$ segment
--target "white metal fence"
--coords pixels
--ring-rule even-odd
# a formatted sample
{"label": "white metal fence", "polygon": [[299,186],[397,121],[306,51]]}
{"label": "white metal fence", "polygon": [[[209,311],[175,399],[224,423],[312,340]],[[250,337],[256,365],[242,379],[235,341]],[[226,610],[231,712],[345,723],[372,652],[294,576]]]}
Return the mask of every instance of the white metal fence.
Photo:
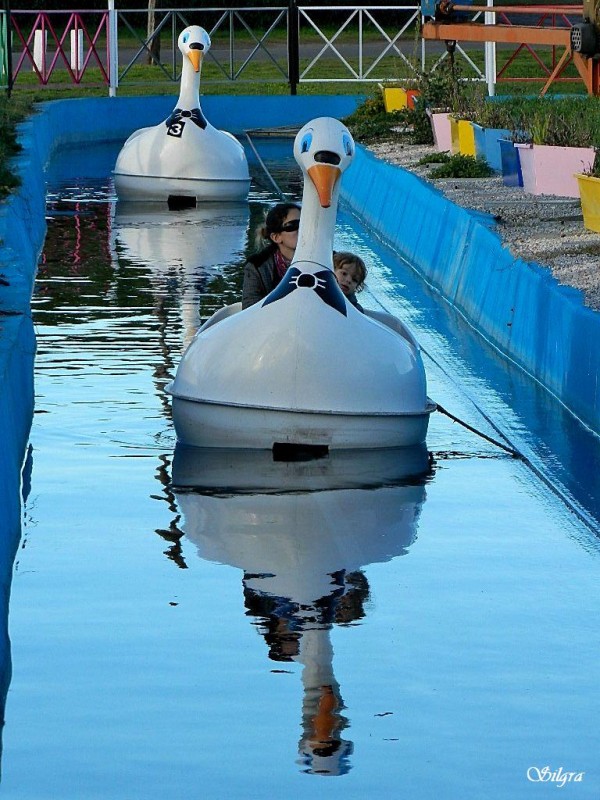
{"label": "white metal fence", "polygon": [[[293,0],[286,6],[237,8],[154,9],[154,28],[148,31],[148,10],[115,8],[114,0],[110,0],[106,11],[12,11],[4,44],[0,40],[5,71],[15,89],[35,83],[48,86],[68,84],[106,85],[111,96],[117,94],[119,87],[179,80],[181,66],[176,37],[188,24],[200,24],[210,33],[213,44],[203,67],[203,83],[252,82],[288,82],[293,92],[299,83],[373,83],[416,76],[428,61],[432,69],[447,55],[442,44],[422,41],[418,36],[420,4],[397,6],[296,6]],[[459,45],[456,52],[463,57],[474,78],[494,83],[489,67],[487,75]]]}

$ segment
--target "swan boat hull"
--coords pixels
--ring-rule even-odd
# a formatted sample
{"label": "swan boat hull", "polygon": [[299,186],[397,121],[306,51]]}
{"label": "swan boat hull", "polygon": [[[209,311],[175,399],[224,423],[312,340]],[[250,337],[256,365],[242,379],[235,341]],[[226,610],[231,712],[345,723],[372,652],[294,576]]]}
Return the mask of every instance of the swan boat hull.
{"label": "swan boat hull", "polygon": [[182,197],[193,198],[199,202],[239,202],[247,200],[250,184],[250,179],[185,178],[127,174],[114,172],[115,189],[120,199],[124,201],[165,202],[171,197]]}
{"label": "swan boat hull", "polygon": [[[173,420],[178,440],[194,447],[270,449],[279,444],[336,449],[363,449],[405,447],[421,444],[425,441],[431,412],[436,408],[432,402],[420,413],[390,414],[358,414],[305,411],[226,404],[188,399],[173,395]],[[172,391],[172,383],[166,389]]]}
{"label": "swan boat hull", "polygon": [[[179,442],[195,447],[209,448],[270,449],[277,444],[322,447],[330,449],[365,449],[407,447],[422,444],[426,438],[430,416],[437,406],[427,397],[417,411],[385,411],[306,409],[295,407],[275,407],[262,403],[244,403],[238,401],[224,402],[188,395],[176,379],[167,385],[166,390],[172,397],[173,422]],[[386,313],[366,309],[365,314],[391,330],[413,353],[416,359],[418,379],[423,371],[417,343],[407,326],[399,319]],[[203,324],[197,333],[194,347],[202,348],[202,338],[210,329],[231,317],[237,317],[242,305],[237,303],[222,308]],[[406,378],[412,383],[414,378]]]}

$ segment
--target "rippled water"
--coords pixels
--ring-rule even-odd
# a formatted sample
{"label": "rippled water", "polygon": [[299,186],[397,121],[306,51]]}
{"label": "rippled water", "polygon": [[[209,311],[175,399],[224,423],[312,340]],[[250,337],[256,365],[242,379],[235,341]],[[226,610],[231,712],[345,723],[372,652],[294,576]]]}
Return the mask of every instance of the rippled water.
{"label": "rippled water", "polygon": [[[277,200],[257,165],[251,204],[164,214],[115,205],[109,174],[119,145],[72,151],[48,171],[48,235],[33,302],[37,336],[36,409],[27,474],[22,545],[16,558],[10,607],[13,675],[6,703],[1,790],[7,798],[346,798],[525,798],[556,795],[561,770],[579,775],[561,789],[580,798],[600,797],[597,670],[598,648],[598,443],[555,402],[489,348],[404,264],[341,212],[336,247],[358,251],[369,265],[368,290],[360,302],[400,314],[410,322],[424,348],[430,395],[447,409],[497,440],[503,434],[527,459],[518,460],[439,413],[432,418],[427,453],[336,455],[325,461],[290,464],[247,454],[195,454],[176,446],[165,388],[200,317],[239,297],[242,263],[265,205]],[[292,142],[262,141],[260,150],[283,189],[298,195],[298,172],[286,157]]]}

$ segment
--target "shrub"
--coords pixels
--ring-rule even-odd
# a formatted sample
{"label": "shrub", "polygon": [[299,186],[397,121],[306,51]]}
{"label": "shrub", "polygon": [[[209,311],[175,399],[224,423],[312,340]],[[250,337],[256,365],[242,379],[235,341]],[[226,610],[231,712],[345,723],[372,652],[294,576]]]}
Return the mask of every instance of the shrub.
{"label": "shrub", "polygon": [[447,156],[447,160],[429,173],[429,178],[481,178],[493,176],[494,172],[489,166],[485,160],[462,154],[456,154]]}
{"label": "shrub", "polygon": [[379,91],[375,96],[367,99],[350,115],[343,120],[355,139],[362,143],[370,143],[387,139],[401,137],[407,125],[407,119],[406,110],[386,113],[382,95]]}
{"label": "shrub", "polygon": [[21,181],[12,168],[11,159],[22,150],[17,138],[17,124],[25,118],[31,111],[31,104],[28,100],[0,97],[0,199],[4,198],[12,191],[20,185]]}
{"label": "shrub", "polygon": [[439,164],[443,164],[449,162],[451,155],[447,152],[436,152],[429,155],[423,157],[418,161],[418,165],[425,165],[434,163]]}

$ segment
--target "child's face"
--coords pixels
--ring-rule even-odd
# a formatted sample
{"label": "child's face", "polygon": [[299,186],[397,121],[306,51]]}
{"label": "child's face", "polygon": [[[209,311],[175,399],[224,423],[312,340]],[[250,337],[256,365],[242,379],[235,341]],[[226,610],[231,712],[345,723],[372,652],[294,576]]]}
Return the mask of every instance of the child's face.
{"label": "child's face", "polygon": [[344,295],[349,295],[356,291],[356,289],[359,283],[359,277],[357,268],[355,266],[344,264],[335,268],[334,272],[340,287]]}

